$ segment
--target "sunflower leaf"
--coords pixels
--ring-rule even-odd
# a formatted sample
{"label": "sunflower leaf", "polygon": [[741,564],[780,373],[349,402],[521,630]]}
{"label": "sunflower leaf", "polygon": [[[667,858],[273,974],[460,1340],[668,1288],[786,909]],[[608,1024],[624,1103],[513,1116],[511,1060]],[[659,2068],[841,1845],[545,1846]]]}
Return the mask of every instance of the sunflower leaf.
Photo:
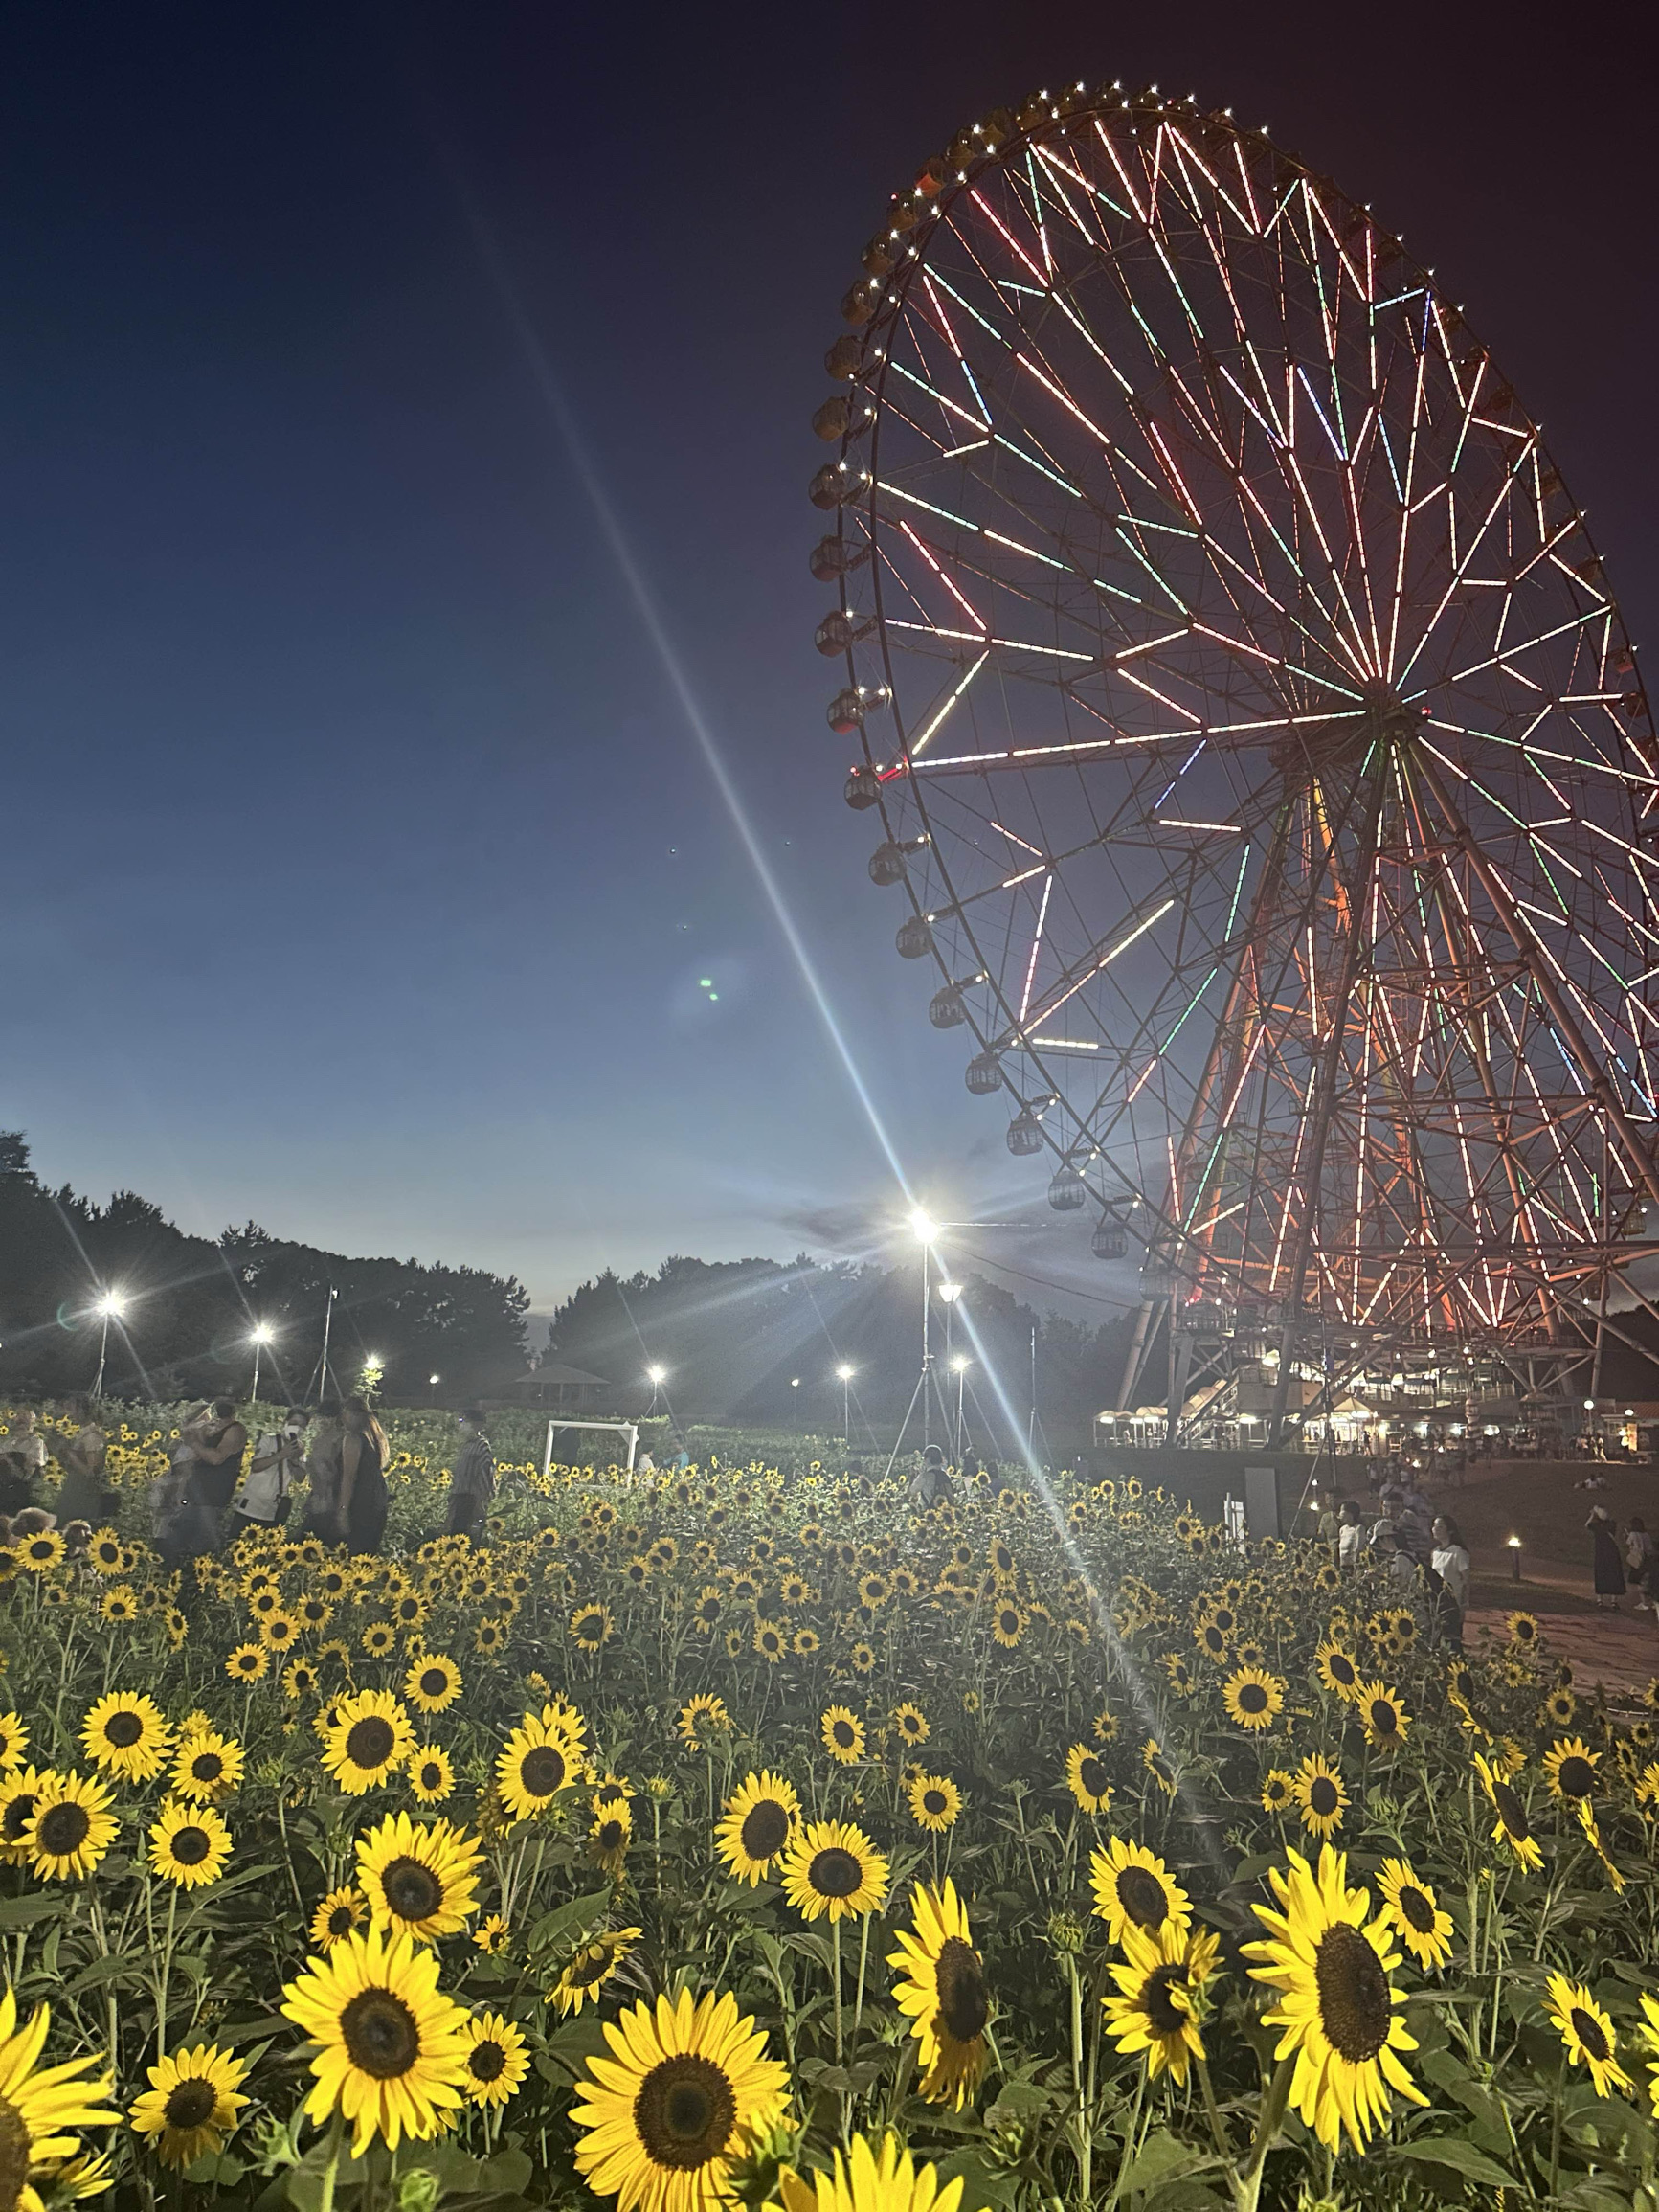
{"label": "sunflower leaf", "polygon": [[1464,2137],[1443,2136],[1419,2138],[1398,2145],[1395,2156],[1413,2161],[1447,2167],[1468,2179],[1489,2187],[1514,2189],[1519,2186],[1512,2174]]}

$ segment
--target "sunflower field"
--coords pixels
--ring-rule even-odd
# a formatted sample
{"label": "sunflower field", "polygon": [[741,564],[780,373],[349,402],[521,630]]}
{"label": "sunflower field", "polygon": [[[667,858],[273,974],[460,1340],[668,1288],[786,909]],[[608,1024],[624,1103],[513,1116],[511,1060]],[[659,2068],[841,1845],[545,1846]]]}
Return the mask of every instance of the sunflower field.
{"label": "sunflower field", "polygon": [[395,1550],[352,1559],[286,1529],[253,1533],[171,1577],[144,1542],[143,1486],[161,1467],[161,1428],[124,1430],[110,1454],[121,1511],[96,1531],[28,1530],[0,1551],[0,2212],[77,2201],[392,2212],[549,2205],[695,2212],[728,2201],[789,2212],[1159,2212],[1530,2201],[1653,2212],[1659,2023],[1653,1875],[1659,1776],[1649,1707],[1617,1710],[1553,1661],[1526,1614],[1489,1649],[1449,1650],[1381,1569],[1343,1577],[1316,1543],[1241,1545],[1134,1479],[993,1476],[921,1513],[897,1481],[713,1464],[631,1481],[616,1470],[516,1468],[482,1546],[442,1537],[439,1456],[392,1415]]}

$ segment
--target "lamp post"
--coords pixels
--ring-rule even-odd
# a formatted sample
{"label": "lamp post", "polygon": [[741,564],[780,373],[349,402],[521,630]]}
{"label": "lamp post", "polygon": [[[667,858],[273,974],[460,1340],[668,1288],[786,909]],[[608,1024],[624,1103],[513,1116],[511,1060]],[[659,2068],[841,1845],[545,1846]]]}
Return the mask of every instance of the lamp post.
{"label": "lamp post", "polygon": [[656,1413],[661,1387],[666,1378],[666,1369],[661,1366],[653,1364],[646,1369],[647,1379],[651,1383],[652,1392],[647,1417]]}
{"label": "lamp post", "polygon": [[930,1313],[931,1284],[930,1268],[933,1245],[938,1233],[937,1226],[924,1208],[915,1208],[909,1217],[909,1226],[922,1246],[922,1341],[921,1388],[924,1420],[923,1447],[925,1452],[930,1441]]}
{"label": "lamp post", "polygon": [[957,1388],[954,1454],[956,1464],[960,1468],[965,1453],[964,1389],[966,1373],[972,1362],[964,1355],[953,1355],[949,1363],[957,1379]]}
{"label": "lamp post", "polygon": [[843,1393],[843,1450],[850,1452],[850,1383],[857,1371],[850,1364],[841,1363],[836,1369],[837,1378],[841,1382]]}
{"label": "lamp post", "polygon": [[267,1324],[258,1323],[252,1332],[250,1340],[254,1348],[254,1362],[251,1390],[251,1403],[258,1406],[260,1361],[262,1347],[270,1342],[273,1332]]}
{"label": "lamp post", "polygon": [[108,1332],[111,1319],[121,1316],[125,1310],[125,1299],[121,1294],[111,1291],[102,1295],[95,1309],[101,1316],[101,1345],[99,1362],[91,1394],[95,1400],[101,1397],[105,1374]]}
{"label": "lamp post", "polygon": [[1521,1562],[1522,1541],[1518,1535],[1512,1534],[1506,1541],[1512,1558],[1512,1579],[1517,1583],[1521,1580]]}

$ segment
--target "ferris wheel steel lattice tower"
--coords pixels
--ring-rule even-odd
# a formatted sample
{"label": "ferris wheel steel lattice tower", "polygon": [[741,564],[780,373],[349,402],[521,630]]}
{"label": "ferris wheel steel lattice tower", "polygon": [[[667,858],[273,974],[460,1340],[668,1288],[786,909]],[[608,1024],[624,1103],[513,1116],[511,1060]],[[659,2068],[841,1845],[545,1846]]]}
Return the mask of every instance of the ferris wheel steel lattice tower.
{"label": "ferris wheel steel lattice tower", "polygon": [[1659,1252],[1659,749],[1631,647],[1584,522],[1532,421],[1458,309],[1370,214],[1258,133],[1186,101],[1077,86],[987,117],[924,168],[866,246],[814,429],[835,448],[810,487],[834,523],[812,566],[839,594],[816,642],[846,668],[827,719],[862,746],[844,796],[882,824],[869,873],[907,900],[897,950],[937,969],[930,1020],[969,1040],[968,1089],[1006,1099],[1011,1151],[1047,1158],[1053,1207],[1092,1212],[1096,1253],[1142,1252],[1143,1302],[1118,1404],[1132,1403],[1167,1313],[1171,1436],[1192,1390],[1213,1419],[1254,1399],[1275,1442],[1368,1376],[1401,1376],[1421,1393],[1558,1406],[1583,1388],[1622,1311],[1652,1305]]}

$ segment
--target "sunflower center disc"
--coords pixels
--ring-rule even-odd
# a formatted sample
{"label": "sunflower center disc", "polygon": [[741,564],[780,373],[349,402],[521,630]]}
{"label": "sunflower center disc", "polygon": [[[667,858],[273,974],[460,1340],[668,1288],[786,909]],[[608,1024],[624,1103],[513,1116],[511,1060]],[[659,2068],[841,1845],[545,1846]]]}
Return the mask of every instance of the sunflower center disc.
{"label": "sunflower center disc", "polygon": [[427,1762],[420,1770],[419,1778],[421,1788],[429,1792],[436,1792],[441,1787],[443,1776],[442,1769],[433,1762]]}
{"label": "sunflower center disc", "polygon": [[385,1764],[391,1756],[395,1741],[394,1732],[390,1723],[380,1716],[371,1716],[353,1723],[347,1739],[346,1750],[352,1762],[361,1769],[372,1770]]}
{"label": "sunflower center disc", "polygon": [[114,1749],[127,1749],[139,1742],[144,1732],[144,1725],[141,1716],[128,1711],[120,1711],[110,1716],[103,1727],[107,1743]]}
{"label": "sunflower center disc", "polygon": [[181,1827],[175,1832],[169,1842],[170,1854],[179,1864],[193,1866],[202,1863],[209,1856],[212,1848],[211,1840],[205,1828],[193,1824]]}
{"label": "sunflower center disc", "polygon": [[31,2130],[18,2110],[9,2099],[0,2095],[0,2203],[16,2204],[29,2178],[33,2140]]}
{"label": "sunflower center disc", "polygon": [[567,1763],[562,1753],[551,1746],[537,1746],[527,1752],[521,1763],[520,1777],[524,1788],[529,1794],[540,1797],[551,1796],[564,1784]]}
{"label": "sunflower center disc", "polygon": [[440,1697],[448,1687],[448,1678],[442,1671],[435,1669],[427,1669],[420,1678],[420,1687],[423,1695],[433,1698]]}
{"label": "sunflower center disc", "polygon": [[67,1857],[77,1852],[85,1840],[90,1829],[89,1816],[79,1804],[64,1803],[49,1807],[40,1817],[35,1829],[38,1848],[50,1857]]}
{"label": "sunflower center disc", "polygon": [[849,1898],[860,1888],[863,1878],[863,1870],[857,1858],[844,1848],[833,1846],[818,1853],[811,1863],[808,1882],[818,1896],[834,1899]]}
{"label": "sunflower center disc", "polygon": [[193,1780],[205,1786],[216,1785],[223,1776],[224,1767],[222,1758],[216,1753],[200,1754],[191,1762],[191,1772]]}
{"label": "sunflower center disc", "polygon": [[498,2080],[505,2068],[505,2053],[501,2043],[493,2039],[481,2041],[473,2047],[468,2060],[469,2070],[477,2081],[487,2083]]}
{"label": "sunflower center disc", "polygon": [[378,2080],[391,2080],[408,2073],[419,2055],[419,2036],[414,2016],[400,1999],[385,1989],[368,1989],[350,1999],[340,2016],[341,2031],[347,2056],[359,2070]]}
{"label": "sunflower center disc", "polygon": [[1398,1902],[1401,1912],[1415,1932],[1425,1935],[1432,1932],[1435,1922],[1435,1910],[1423,1890],[1407,1885],[1401,1889]]}
{"label": "sunflower center disc", "polygon": [[336,1907],[330,1915],[327,1925],[329,1934],[337,1939],[352,1931],[355,1916],[351,1907],[342,1906]]}
{"label": "sunflower center disc", "polygon": [[424,1920],[438,1910],[443,1901],[443,1885],[432,1869],[417,1860],[405,1856],[392,1862],[382,1874],[382,1886],[388,1908],[399,1918],[413,1922]]}
{"label": "sunflower center disc", "polygon": [[1612,2048],[1600,2023],[1595,2018],[1581,2008],[1573,2007],[1568,2014],[1575,2034],[1590,2059],[1601,2062],[1610,2058]]}
{"label": "sunflower center disc", "polygon": [[740,1840],[747,1857],[755,1861],[770,1859],[780,1849],[788,1835],[790,1822],[784,1807],[775,1800],[763,1800],[751,1808],[742,1824]]}
{"label": "sunflower center disc", "polygon": [[948,1809],[948,1799],[943,1792],[935,1789],[930,1789],[923,1793],[922,1802],[924,1811],[931,1817],[942,1817]]}
{"label": "sunflower center disc", "polygon": [[1246,1683],[1239,1693],[1239,1703],[1242,1710],[1252,1714],[1264,1711],[1268,1702],[1266,1691],[1258,1683]]}
{"label": "sunflower center disc", "polygon": [[1587,1760],[1576,1755],[1563,1760],[1558,1771],[1558,1779],[1563,1792],[1570,1797],[1581,1797],[1589,1794],[1594,1783],[1594,1771]]}
{"label": "sunflower center disc", "polygon": [[1309,1789],[1309,1801],[1311,1809],[1318,1817],[1329,1817],[1337,1811],[1339,1801],[1337,1788],[1329,1776],[1321,1775],[1314,1778]]}
{"label": "sunflower center disc", "polygon": [[15,1844],[21,1841],[30,1822],[34,1817],[37,1800],[34,1796],[17,1796],[6,1806],[3,1825],[0,1832],[7,1843]]}
{"label": "sunflower center disc", "polygon": [[1098,1797],[1105,1795],[1110,1786],[1107,1772],[1101,1762],[1090,1756],[1086,1756],[1079,1764],[1079,1778],[1085,1791],[1091,1796]]}
{"label": "sunflower center disc", "polygon": [[165,2122],[168,2127],[182,2131],[199,2129],[212,2118],[216,2103],[216,2091],[211,2082],[198,2078],[178,2082],[169,2093],[164,2110]]}
{"label": "sunflower center disc", "polygon": [[1130,1866],[1119,1871],[1116,1884],[1117,1897],[1129,1918],[1140,1927],[1151,1930],[1160,1927],[1167,1916],[1168,1901],[1163,1885],[1148,1870],[1139,1866]]}
{"label": "sunflower center disc", "polygon": [[1397,1725],[1394,1707],[1384,1700],[1375,1700],[1370,1705],[1370,1718],[1373,1727],[1379,1735],[1393,1733]]}
{"label": "sunflower center disc", "polygon": [[614,1818],[604,1821],[597,1831],[595,1839],[597,1846],[602,1852],[611,1852],[619,1848],[625,1840],[621,1823]]}
{"label": "sunflower center disc", "polygon": [[1315,1971],[1321,2025],[1339,2056],[1356,2065],[1374,2060],[1386,2042],[1392,2019],[1389,1985],[1376,1952],[1362,1934],[1346,1923],[1332,1927],[1318,1943]]}
{"label": "sunflower center disc", "polygon": [[1517,1795],[1505,1783],[1494,1784],[1494,1800],[1506,1832],[1515,1840],[1524,1841],[1530,1838],[1530,1827],[1525,1811]]}
{"label": "sunflower center disc", "polygon": [[679,2054],[659,2064],[645,2076],[635,2102],[635,2125],[645,2152],[658,2165],[687,2171],[700,2167],[723,2153],[736,2120],[736,2100],[727,2075],[714,2062],[696,2054]]}
{"label": "sunflower center disc", "polygon": [[1147,1978],[1140,1995],[1140,2008],[1153,2031],[1161,2038],[1177,2035],[1188,2025],[1190,2015],[1183,2005],[1176,2003],[1175,1989],[1187,1990],[1186,1967],[1178,1962],[1167,1962],[1156,1967]]}
{"label": "sunflower center disc", "polygon": [[989,2017],[988,1994],[979,1957],[964,1940],[952,1936],[941,1946],[936,1968],[936,1984],[939,1999],[937,2019],[952,2039],[960,2043],[972,2043],[983,2033]]}

